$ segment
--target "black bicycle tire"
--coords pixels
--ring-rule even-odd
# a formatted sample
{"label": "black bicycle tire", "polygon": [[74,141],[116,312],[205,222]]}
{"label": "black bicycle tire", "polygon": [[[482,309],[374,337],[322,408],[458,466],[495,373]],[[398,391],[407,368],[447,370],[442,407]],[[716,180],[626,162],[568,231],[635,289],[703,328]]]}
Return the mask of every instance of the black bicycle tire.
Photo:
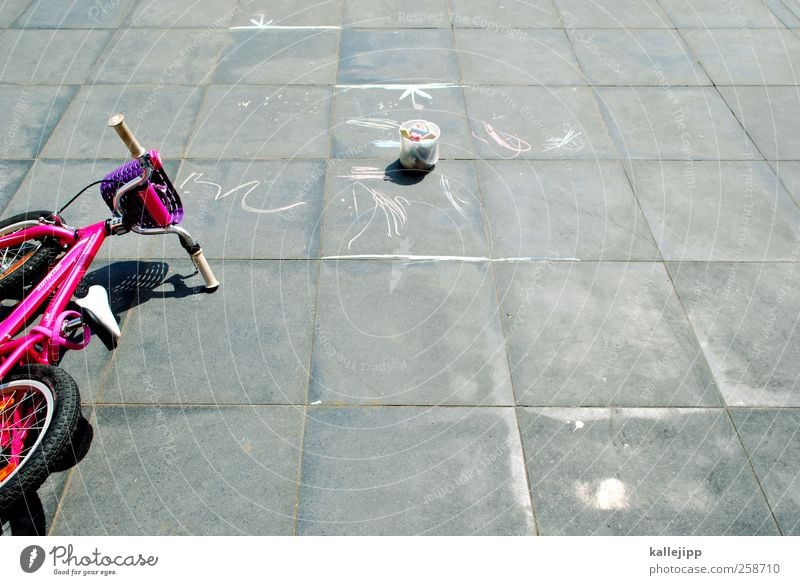
{"label": "black bicycle tire", "polygon": [[80,398],[77,384],[67,372],[55,366],[36,364],[28,364],[13,371],[4,382],[19,380],[35,380],[48,386],[54,395],[53,415],[49,427],[45,429],[42,441],[26,461],[17,471],[0,489],[0,514],[26,494],[36,491],[63,459],[65,454],[73,451],[72,441],[76,434],[81,417]]}
{"label": "black bicycle tire", "polygon": [[[40,247],[28,258],[12,272],[6,275],[0,270],[0,299],[11,298],[22,298],[26,288],[33,284],[38,283],[52,265],[60,252],[60,247],[58,241],[52,238],[42,238]],[[49,215],[53,212],[42,210],[23,212],[0,221],[0,230],[19,222],[36,220],[40,217]]]}
{"label": "black bicycle tire", "polygon": [[37,492],[32,492],[25,495],[12,506],[0,515],[0,535],[7,536],[46,536],[46,516],[42,502]]}

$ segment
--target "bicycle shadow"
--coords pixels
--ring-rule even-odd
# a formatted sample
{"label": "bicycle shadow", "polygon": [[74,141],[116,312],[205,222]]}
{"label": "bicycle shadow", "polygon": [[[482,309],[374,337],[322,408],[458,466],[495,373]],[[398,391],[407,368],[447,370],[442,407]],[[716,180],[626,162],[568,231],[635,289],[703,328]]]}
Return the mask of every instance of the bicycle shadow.
{"label": "bicycle shadow", "polygon": [[204,286],[188,286],[185,281],[197,274],[195,270],[185,274],[174,272],[170,275],[170,265],[162,261],[149,261],[127,260],[111,262],[86,274],[76,290],[76,296],[80,297],[86,294],[90,285],[102,285],[108,293],[112,312],[117,316],[152,299],[183,298],[197,294],[205,294]]}

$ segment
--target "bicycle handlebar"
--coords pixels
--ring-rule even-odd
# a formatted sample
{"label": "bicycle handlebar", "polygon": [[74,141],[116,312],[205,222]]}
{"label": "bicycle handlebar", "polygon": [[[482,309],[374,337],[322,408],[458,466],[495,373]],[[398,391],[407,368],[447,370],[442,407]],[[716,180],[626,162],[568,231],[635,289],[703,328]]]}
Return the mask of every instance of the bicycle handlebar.
{"label": "bicycle handlebar", "polygon": [[108,124],[110,127],[114,128],[117,133],[130,152],[133,158],[139,159],[145,154],[145,150],[136,139],[133,134],[124,121],[124,113],[118,113],[109,117]]}

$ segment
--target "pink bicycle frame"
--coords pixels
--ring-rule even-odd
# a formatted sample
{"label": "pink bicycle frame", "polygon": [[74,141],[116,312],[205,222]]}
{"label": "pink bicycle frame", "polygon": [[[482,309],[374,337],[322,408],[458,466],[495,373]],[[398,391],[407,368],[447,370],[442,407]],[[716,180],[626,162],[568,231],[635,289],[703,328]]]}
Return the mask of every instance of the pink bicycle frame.
{"label": "pink bicycle frame", "polygon": [[[107,223],[102,221],[77,230],[60,225],[42,224],[26,228],[0,238],[0,248],[15,245],[34,238],[49,237],[54,238],[70,249],[49,272],[0,324],[0,380],[4,379],[13,368],[22,363],[34,362],[48,364],[58,360],[61,348],[76,349],[85,347],[89,341],[90,333],[87,326],[83,325],[83,339],[79,344],[63,338],[62,329],[65,318],[72,316],[72,312],[66,310],[67,305],[109,233]],[[39,324],[24,335],[13,338],[26,327],[39,309],[55,289],[55,294],[47,307]]]}

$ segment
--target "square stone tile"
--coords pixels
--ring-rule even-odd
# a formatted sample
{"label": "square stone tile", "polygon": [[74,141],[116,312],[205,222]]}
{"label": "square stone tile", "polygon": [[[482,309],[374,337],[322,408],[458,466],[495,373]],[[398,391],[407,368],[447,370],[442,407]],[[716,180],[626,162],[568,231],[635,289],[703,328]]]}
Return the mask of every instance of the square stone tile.
{"label": "square stone tile", "polygon": [[130,85],[108,86],[83,86],[63,116],[42,152],[42,156],[48,158],[82,158],[86,159],[129,156],[127,149],[113,130],[107,127],[107,118],[120,111],[126,113],[126,122],[140,143],[147,149],[159,149],[165,160],[175,160],[181,157],[200,102],[200,94],[198,88],[183,86],[138,86]]}
{"label": "square stone tile", "polygon": [[71,0],[67,2],[60,0],[34,0],[14,24],[14,28],[56,28],[60,29],[71,28],[85,29],[90,28],[115,28],[119,26],[130,11],[136,0],[117,0],[99,3],[95,0]]}
{"label": "square stone tile", "polygon": [[160,2],[156,0],[139,0],[137,8],[130,13],[126,21],[127,27],[146,28],[175,29],[180,28],[199,28],[224,29],[236,23],[241,22],[251,15],[252,0],[170,0],[170,2]]}
{"label": "square stone tile", "polygon": [[425,534],[462,535],[529,535],[535,532],[516,420],[513,409],[425,408],[398,407],[394,408],[311,408],[308,413],[297,529],[299,534],[396,535]]}
{"label": "square stone tile", "polygon": [[[305,404],[309,376],[313,309],[316,292],[317,267],[315,263],[297,262],[259,262],[211,261],[211,267],[221,284],[218,291],[210,295],[203,292],[201,278],[188,260],[168,260],[168,272],[162,283],[139,292],[137,309],[113,358],[112,370],[103,392],[103,401],[116,404],[176,403],[181,404]],[[149,383],[141,383],[143,374],[149,379]]]}
{"label": "square stone tile", "polygon": [[800,374],[800,351],[798,343],[797,316],[800,311],[800,301],[793,292],[800,281],[800,271],[794,263],[683,263],[667,265],[726,403],[731,406],[800,406],[800,391],[797,387],[797,379]]}
{"label": "square stone tile", "polygon": [[[407,171],[396,162],[386,166],[385,161],[376,160],[334,161],[329,170],[325,214],[323,256],[359,254],[430,255],[488,257],[489,253],[484,225],[482,204],[473,161],[440,161],[433,172]],[[362,179],[363,175],[375,178]]]}
{"label": "square stone tile", "polygon": [[796,160],[800,159],[800,121],[794,113],[800,108],[800,88],[796,87],[720,87],[719,91],[742,124],[763,155],[768,159],[775,160],[785,159]]}
{"label": "square stone tile", "polygon": [[536,28],[558,28],[561,24],[558,11],[551,0],[451,0],[451,21],[454,28],[481,28],[498,30],[502,29],[512,34],[514,30]]}
{"label": "square stone tile", "polygon": [[511,35],[495,30],[467,29],[455,29],[457,52],[461,70],[461,77],[464,83],[474,84],[531,85],[576,85],[585,83],[585,79],[574,56],[568,40],[562,30],[532,30],[522,31],[517,35]]}
{"label": "square stone tile", "polygon": [[607,123],[621,156],[626,159],[695,160],[761,158],[739,123],[714,88],[668,87],[648,87],[620,88],[601,88],[597,90]]}
{"label": "square stone tile", "polygon": [[[17,161],[0,159],[0,211],[4,210],[16,192],[23,179],[32,165],[32,161],[26,160]],[[3,216],[9,216],[9,213],[3,212]]]}
{"label": "square stone tile", "polygon": [[710,371],[662,265],[653,263],[536,262],[532,263],[498,264],[496,269],[517,404],[556,406],[715,406],[721,403]]}
{"label": "square stone tile", "polygon": [[800,76],[800,40],[792,31],[779,29],[771,30],[689,30],[682,33],[687,43],[716,85],[796,85]]}
{"label": "square stone tile", "polygon": [[393,30],[343,29],[341,33],[338,76],[338,82],[342,84],[455,82],[460,77],[451,32],[446,29],[401,29]]}
{"label": "square stone tile", "polygon": [[440,159],[465,158],[474,158],[469,127],[466,115],[462,88],[455,84],[392,84],[369,86],[338,86],[335,101],[333,135],[333,157],[338,158],[382,158],[392,162],[399,157],[399,125],[406,121],[420,118],[430,120],[439,126],[441,133],[439,143]]}
{"label": "square stone tile", "polygon": [[765,161],[726,162],[694,161],[633,162],[631,176],[637,196],[665,260],[730,261],[753,260],[794,260],[797,254],[796,246],[800,235],[800,210]]}
{"label": "square stone tile", "polygon": [[664,260],[720,261],[765,260],[792,260],[796,255],[796,243],[800,237],[800,210],[765,161],[689,161],[633,162],[630,177]]}
{"label": "square stone tile", "polygon": [[344,26],[359,28],[450,28],[451,22],[448,0],[408,0],[402,3],[398,3],[393,0],[345,0],[344,13]]}
{"label": "square stone tile", "polygon": [[0,158],[9,159],[34,158],[37,156],[75,94],[75,88],[70,86],[56,87],[34,86],[0,86],[0,110],[6,113],[0,120],[0,136],[2,140],[0,148]]}
{"label": "square stone tile", "polygon": [[550,159],[554,158],[577,159],[617,158],[616,152],[608,134],[590,88],[582,87],[548,87],[483,86],[465,88],[465,97],[477,158],[492,159],[509,159],[518,157],[529,159]]}
{"label": "square stone tile", "polygon": [[239,9],[231,21],[233,25],[240,30],[244,28],[262,28],[266,26],[338,26],[342,25],[343,0],[316,0],[311,3],[299,3],[295,0],[270,0],[267,5],[260,5],[252,0],[240,0]]}
{"label": "square stone tile", "polygon": [[240,158],[249,159],[288,158],[327,158],[330,148],[331,90],[322,86],[213,86],[209,87],[197,118],[194,134],[187,148],[189,156],[193,158]]}
{"label": "square stone tile", "polygon": [[155,406],[151,407],[97,407],[95,433],[89,455],[76,469],[64,498],[61,513],[51,531],[53,535],[290,535],[292,531],[303,413],[290,407],[252,408],[179,408]]}
{"label": "square stone tile", "polygon": [[[58,210],[88,184],[100,180],[124,162],[120,160],[106,160],[38,159],[34,164],[4,212],[6,216],[31,210]],[[91,187],[64,211],[63,218],[70,226],[81,227],[105,220],[111,217],[111,212],[103,200],[98,186]],[[97,258],[138,258],[147,257],[153,251],[154,237],[144,237],[131,233],[122,236],[107,238]],[[172,161],[165,161],[167,172],[171,177],[178,165]]]}
{"label": "square stone tile", "polygon": [[731,412],[732,418],[749,456],[761,484],[784,535],[800,535],[800,466],[794,454],[800,449],[800,435],[797,431],[800,426],[800,411],[791,409],[771,410],[737,410]]}
{"label": "square stone tile", "polygon": [[[101,52],[107,44],[111,36],[110,31],[76,30],[10,30],[0,33],[0,53],[6,56],[0,77],[3,83],[10,83],[54,85],[80,84],[85,82]],[[64,50],[67,46],[74,49],[69,51]]]}
{"label": "square stone tile", "polygon": [[611,28],[628,29],[651,28],[669,28],[673,26],[661,8],[657,0],[603,0],[603,2],[587,2],[583,0],[554,0],[561,14],[561,19],[565,28]]}
{"label": "square stone tile", "polygon": [[600,85],[661,85],[665,82],[675,85],[710,85],[710,81],[676,32],[669,30],[631,30],[573,29],[568,32],[583,69],[591,82]]}
{"label": "square stone tile", "polygon": [[518,413],[538,524],[543,535],[778,535],[777,528],[737,436],[725,412],[720,409],[548,409],[523,409]]}
{"label": "square stone tile", "polygon": [[490,267],[485,263],[440,261],[422,262],[350,260],[322,262],[318,308],[314,325],[315,337],[309,402],[324,404],[379,404],[434,405],[439,404],[508,405],[513,403],[505,346],[498,314],[497,299]]}
{"label": "square stone tile", "polygon": [[631,259],[656,259],[658,254],[649,230],[621,166],[616,161],[518,161],[479,161],[478,168],[486,215],[489,225],[493,258],[515,258],[522,257],[620,260]]}
{"label": "square stone tile", "polygon": [[226,84],[333,84],[336,78],[339,31],[327,29],[307,30],[271,30],[266,29],[258,31],[238,30],[232,31],[227,35],[225,48],[213,75],[214,82]]}
{"label": "square stone tile", "polygon": [[100,84],[176,84],[196,85],[208,82],[227,37],[225,32],[212,32],[207,29],[193,30],[188,29],[160,30],[123,29],[115,35],[95,67],[92,82]]}
{"label": "square stone tile", "polygon": [[[257,161],[191,160],[184,163],[175,183],[181,193],[186,213],[185,226],[202,245],[207,258],[244,260],[319,258],[319,234],[322,222],[326,165],[321,161]],[[165,239],[161,250],[165,257],[185,258],[185,253],[174,238]]]}
{"label": "square stone tile", "polygon": [[737,0],[728,4],[721,4],[715,0],[659,0],[661,4],[677,28],[779,28],[783,26],[779,19],[770,11],[762,0]]}

